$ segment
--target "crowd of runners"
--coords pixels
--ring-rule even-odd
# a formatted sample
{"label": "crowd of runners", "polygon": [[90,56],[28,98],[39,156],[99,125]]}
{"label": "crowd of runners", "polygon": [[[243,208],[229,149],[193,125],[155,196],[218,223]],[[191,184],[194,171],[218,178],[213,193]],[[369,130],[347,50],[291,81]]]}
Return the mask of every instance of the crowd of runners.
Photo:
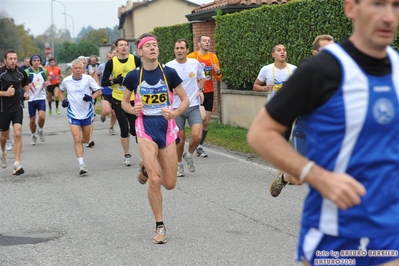
{"label": "crowd of runners", "polygon": [[[399,265],[399,181],[397,170],[399,154],[396,143],[399,133],[399,54],[389,46],[395,39],[399,21],[399,2],[395,0],[345,0],[344,5],[345,15],[353,21],[354,33],[337,44],[332,35],[317,35],[312,45],[312,56],[296,66],[287,62],[287,51],[285,45],[278,42],[271,50],[274,63],[262,67],[253,85],[255,91],[268,93],[267,102],[253,122],[248,133],[248,142],[255,151],[280,170],[270,185],[270,194],[276,198],[287,184],[301,185],[306,182],[310,188],[305,200],[298,246],[297,259],[307,265],[318,263],[317,250],[396,250],[396,256],[384,257],[365,256],[357,259],[360,265]],[[45,141],[45,116],[53,114],[52,104],[54,100],[56,115],[66,114],[79,167],[79,175],[89,174],[83,159],[84,145],[88,148],[95,146],[93,131],[96,99],[102,97],[102,112],[100,116],[102,123],[110,116],[109,134],[115,134],[114,125],[118,122],[123,153],[123,166],[132,166],[130,148],[137,145],[141,157],[137,177],[139,184],[148,184],[148,198],[155,220],[154,244],[166,243],[166,227],[164,223],[161,187],[170,190],[174,188],[178,177],[185,176],[185,164],[190,173],[196,171],[194,157],[207,158],[203,145],[208,133],[214,98],[214,83],[223,77],[218,57],[210,51],[210,36],[199,36],[196,52],[190,52],[187,40],[177,39],[174,45],[175,59],[169,62],[158,62],[159,50],[157,37],[147,32],[136,39],[137,55],[129,54],[129,42],[123,38],[116,40],[114,50],[110,51],[104,64],[99,64],[96,57],[79,57],[71,62],[71,73],[61,81],[61,73],[53,57],[44,65],[40,55],[33,55],[21,66],[17,66],[17,52],[10,49],[4,54],[4,64],[0,69],[0,102],[1,168],[7,168],[7,151],[14,150],[13,175],[22,175],[25,171],[21,164],[23,108],[28,108],[31,146]],[[185,150],[186,123],[193,133]]]}

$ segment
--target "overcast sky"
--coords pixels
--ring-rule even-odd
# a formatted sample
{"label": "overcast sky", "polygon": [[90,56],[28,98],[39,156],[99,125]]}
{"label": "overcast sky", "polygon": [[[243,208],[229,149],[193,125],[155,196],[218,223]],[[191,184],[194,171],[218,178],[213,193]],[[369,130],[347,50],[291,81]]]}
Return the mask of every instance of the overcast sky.
{"label": "overcast sky", "polygon": [[[61,14],[64,13],[64,4],[66,12],[71,16],[66,16],[66,27],[75,38],[83,27],[91,26],[95,29],[108,27],[111,28],[119,24],[118,15],[118,7],[126,4],[128,0],[58,0],[53,2],[53,21],[57,29],[61,30],[65,28],[65,16]],[[29,29],[31,34],[35,36],[43,34],[47,28],[51,26],[51,0],[0,0],[0,12],[5,12],[8,17],[12,17],[17,25],[24,24],[25,29]],[[191,2],[199,4],[214,2],[213,0],[188,0]]]}

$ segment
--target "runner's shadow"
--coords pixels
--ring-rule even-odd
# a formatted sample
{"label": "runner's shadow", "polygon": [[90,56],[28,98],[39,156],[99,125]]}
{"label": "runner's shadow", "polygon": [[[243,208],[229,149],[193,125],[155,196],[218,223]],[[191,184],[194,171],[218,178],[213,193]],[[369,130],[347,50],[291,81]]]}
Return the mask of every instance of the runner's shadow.
{"label": "runner's shadow", "polygon": [[0,246],[7,246],[20,245],[31,244],[35,244],[48,241],[52,239],[53,238],[44,238],[34,237],[8,236],[0,235]]}

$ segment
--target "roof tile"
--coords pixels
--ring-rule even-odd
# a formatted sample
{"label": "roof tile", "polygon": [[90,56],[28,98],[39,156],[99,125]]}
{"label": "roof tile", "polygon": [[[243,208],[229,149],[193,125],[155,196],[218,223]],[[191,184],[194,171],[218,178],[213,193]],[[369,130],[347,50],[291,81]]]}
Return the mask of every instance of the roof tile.
{"label": "roof tile", "polygon": [[268,5],[275,4],[284,4],[291,0],[213,0],[215,1],[206,4],[202,4],[202,5],[194,9],[193,9],[192,13],[196,13],[204,11],[212,10],[227,6],[244,5],[249,5],[247,6],[254,5],[259,5],[270,4]]}

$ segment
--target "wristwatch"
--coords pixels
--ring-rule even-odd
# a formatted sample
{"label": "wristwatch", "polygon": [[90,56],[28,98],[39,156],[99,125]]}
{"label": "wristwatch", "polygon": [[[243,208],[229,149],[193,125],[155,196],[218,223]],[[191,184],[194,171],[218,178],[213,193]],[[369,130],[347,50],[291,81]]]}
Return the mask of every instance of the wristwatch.
{"label": "wristwatch", "polygon": [[114,86],[113,80],[110,80],[111,87],[113,84]]}
{"label": "wristwatch", "polygon": [[198,89],[204,93],[204,89],[202,88]]}

